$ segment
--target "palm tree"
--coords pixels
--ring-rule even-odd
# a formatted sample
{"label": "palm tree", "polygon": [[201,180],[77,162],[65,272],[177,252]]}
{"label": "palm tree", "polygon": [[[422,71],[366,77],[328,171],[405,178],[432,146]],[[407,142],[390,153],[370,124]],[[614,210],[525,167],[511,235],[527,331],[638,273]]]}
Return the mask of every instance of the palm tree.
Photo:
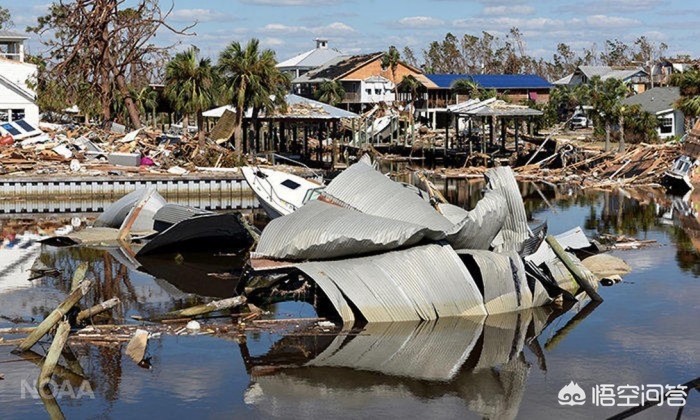
{"label": "palm tree", "polygon": [[400,61],[400,54],[397,48],[392,45],[386,53],[382,56],[381,63],[382,68],[389,68],[391,72],[392,76],[392,82],[394,85],[395,100],[398,100],[398,92],[396,80],[396,70]]}
{"label": "palm tree", "polygon": [[610,138],[611,126],[616,120],[620,123],[621,129],[620,135],[619,152],[624,151],[625,146],[624,141],[624,133],[623,129],[624,121],[624,108],[620,101],[627,96],[628,90],[621,80],[612,78],[602,81],[599,76],[594,76],[591,81],[591,102],[600,115],[600,117],[605,124],[606,137],[605,142],[605,151],[610,151]]}
{"label": "palm tree", "polygon": [[209,58],[197,60],[199,50],[194,46],[184,52],[179,53],[166,65],[166,80],[164,92],[175,110],[184,114],[183,125],[186,131],[188,124],[188,117],[189,113],[195,113],[197,119],[199,143],[200,147],[204,147],[204,125],[202,112],[214,104],[213,95],[216,76]]}
{"label": "palm tree", "polygon": [[273,104],[270,95],[274,95],[274,101],[280,103],[284,101],[284,94],[280,95],[289,84],[289,79],[282,74],[276,67],[275,53],[269,49],[260,51],[258,39],[252,38],[244,48],[240,43],[235,41],[225,48],[219,57],[218,68],[224,82],[226,96],[236,111],[234,136],[236,152],[240,160],[242,153],[242,129],[244,113],[248,107],[260,108],[269,106]]}
{"label": "palm tree", "polygon": [[143,88],[137,92],[133,92],[132,96],[137,107],[139,111],[140,115],[148,115],[149,111],[151,112],[154,117],[154,125],[155,123],[155,111],[157,107],[157,92],[149,86]]}
{"label": "palm tree", "polygon": [[474,98],[479,99],[482,95],[483,90],[479,84],[471,77],[456,80],[452,85],[452,91],[457,94],[461,94],[468,95],[470,99]]}
{"label": "palm tree", "polygon": [[323,80],[319,85],[317,89],[314,94],[316,99],[322,102],[335,106],[341,103],[346,93],[342,85],[339,81],[329,80]]}
{"label": "palm tree", "polygon": [[683,73],[673,74],[670,81],[670,85],[678,86],[680,90],[681,98],[676,102],[675,107],[684,113],[686,130],[689,131],[691,119],[700,116],[700,70],[694,69]]}

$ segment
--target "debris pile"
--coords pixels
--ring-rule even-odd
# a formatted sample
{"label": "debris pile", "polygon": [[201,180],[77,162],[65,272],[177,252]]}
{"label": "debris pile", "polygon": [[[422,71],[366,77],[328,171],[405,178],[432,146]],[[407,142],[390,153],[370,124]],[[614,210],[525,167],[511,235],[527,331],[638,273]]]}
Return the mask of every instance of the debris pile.
{"label": "debris pile", "polygon": [[[386,177],[361,160],[342,172],[327,186],[318,200],[309,202],[293,213],[273,220],[264,229],[256,249],[251,255],[251,267],[256,274],[284,273],[277,278],[289,287],[296,282],[299,289],[310,281],[321,289],[344,323],[360,318],[373,322],[430,320],[445,317],[502,313],[545,305],[560,295],[572,297],[561,285],[575,292],[580,286],[594,299],[600,299],[595,290],[597,279],[575,256],[563,249],[589,248],[591,244],[584,236],[567,234],[558,242],[553,238],[544,243],[546,225],[530,228],[516,181],[509,167],[492,168],[485,173],[487,187],[483,197],[471,212],[447,203],[434,203]],[[553,251],[549,244],[556,243],[558,248]]]}
{"label": "debris pile", "polygon": [[[131,171],[160,173],[171,170],[178,172],[196,171],[198,167],[227,167],[236,166],[235,153],[230,149],[221,146],[211,141],[207,141],[204,148],[200,147],[198,140],[187,133],[169,132],[145,128],[126,133],[123,126],[113,124],[107,128],[90,125],[66,125],[42,124],[42,135],[24,138],[7,145],[0,145],[0,174],[32,173],[39,174],[106,172],[115,171]],[[55,165],[62,162],[65,166]]]}

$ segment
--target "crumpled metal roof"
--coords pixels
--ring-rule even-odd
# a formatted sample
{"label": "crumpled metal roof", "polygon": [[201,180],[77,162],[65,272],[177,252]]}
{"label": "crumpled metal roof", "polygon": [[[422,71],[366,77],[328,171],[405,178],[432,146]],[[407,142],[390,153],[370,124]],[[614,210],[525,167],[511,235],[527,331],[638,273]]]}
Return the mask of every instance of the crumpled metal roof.
{"label": "crumpled metal roof", "polygon": [[393,181],[364,162],[360,161],[347,168],[331,181],[322,194],[333,202],[345,207],[349,207],[370,215],[388,218],[415,224],[426,227],[431,230],[447,232],[452,228],[453,224],[438,213],[429,203],[398,183]]}
{"label": "crumpled metal roof", "polygon": [[511,168],[507,166],[503,166],[490,169],[484,174],[487,181],[487,188],[500,192],[503,197],[505,197],[507,204],[506,218],[501,231],[501,239],[500,243],[494,244],[494,249],[498,251],[513,250],[520,252],[524,242],[532,236],[530,229],[527,222],[527,217],[520,191]]}
{"label": "crumpled metal roof", "polygon": [[[430,244],[373,256],[334,261],[300,263],[296,266],[315,281],[330,279],[340,291],[343,297],[352,302],[368,322],[382,322],[428,320],[444,317],[486,314],[481,295],[469,272],[450,245]],[[342,308],[346,303],[340,302],[335,308]],[[326,291],[323,285],[319,283],[320,287]]]}
{"label": "crumpled metal roof", "polygon": [[381,251],[388,251],[396,248],[415,245],[426,237],[435,240],[444,239],[445,233],[438,231],[432,231],[416,224],[368,215],[357,211],[315,200],[308,203],[289,215],[274,219],[265,227],[255,252],[255,257],[291,260],[322,260],[348,256],[356,256]]}
{"label": "crumpled metal roof", "polygon": [[450,204],[440,204],[439,209],[447,219],[456,224],[447,239],[456,249],[489,249],[494,239],[502,229],[507,215],[507,201],[498,191],[487,191],[484,196],[470,212]]}

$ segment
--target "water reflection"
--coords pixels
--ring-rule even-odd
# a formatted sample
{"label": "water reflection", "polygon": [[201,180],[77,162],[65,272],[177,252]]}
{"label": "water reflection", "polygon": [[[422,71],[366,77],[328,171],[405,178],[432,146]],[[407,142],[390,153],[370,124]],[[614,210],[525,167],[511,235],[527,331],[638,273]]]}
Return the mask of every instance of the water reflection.
{"label": "water reflection", "polygon": [[356,403],[378,404],[389,399],[394,405],[407,398],[434,399],[456,396],[473,412],[485,417],[514,418],[521,403],[531,363],[526,358],[524,349],[529,346],[538,357],[537,366],[546,371],[546,362],[537,337],[562,311],[553,306],[512,313],[476,318],[440,319],[435,322],[370,324],[359,333],[349,335],[342,332],[335,336],[288,336],[281,339],[266,354],[252,357],[244,346],[242,353],[251,376],[251,383],[245,394],[245,401],[267,415],[280,416],[301,416],[310,411],[315,415],[352,409]]}

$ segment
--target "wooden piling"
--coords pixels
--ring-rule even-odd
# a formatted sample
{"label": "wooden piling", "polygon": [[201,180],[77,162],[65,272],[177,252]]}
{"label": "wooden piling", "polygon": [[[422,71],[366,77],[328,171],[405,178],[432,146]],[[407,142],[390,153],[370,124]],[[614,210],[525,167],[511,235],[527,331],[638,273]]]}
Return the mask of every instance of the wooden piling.
{"label": "wooden piling", "polygon": [[603,298],[597,293],[594,287],[589,280],[572,261],[564,249],[552,235],[547,235],[546,240],[554,252],[561,260],[572,275],[578,284],[589,296],[593,301],[602,302]]}
{"label": "wooden piling", "polygon": [[108,310],[114,307],[120,303],[120,299],[116,297],[100,303],[92,307],[79,312],[75,321],[79,323],[82,321],[100,313]]}
{"label": "wooden piling", "polygon": [[247,300],[245,296],[237,296],[235,297],[209,302],[209,303],[179,310],[170,312],[154,318],[157,319],[162,319],[179,318],[192,317],[212,312],[235,307],[245,304]]}
{"label": "wooden piling", "polygon": [[89,267],[87,262],[81,262],[78,266],[73,274],[72,278],[71,287],[71,291],[74,291],[84,279],[87,273]]}
{"label": "wooden piling", "polygon": [[60,321],[71,308],[89,291],[93,284],[91,280],[84,280],[79,285],[67,298],[36,327],[14,351],[15,352],[22,352],[28,350],[56,324]]}
{"label": "wooden piling", "polygon": [[37,384],[38,388],[42,389],[46,387],[50,381],[53,373],[68,337],[70,330],[70,323],[66,320],[59,323],[57,330],[42,367],[40,373]]}

